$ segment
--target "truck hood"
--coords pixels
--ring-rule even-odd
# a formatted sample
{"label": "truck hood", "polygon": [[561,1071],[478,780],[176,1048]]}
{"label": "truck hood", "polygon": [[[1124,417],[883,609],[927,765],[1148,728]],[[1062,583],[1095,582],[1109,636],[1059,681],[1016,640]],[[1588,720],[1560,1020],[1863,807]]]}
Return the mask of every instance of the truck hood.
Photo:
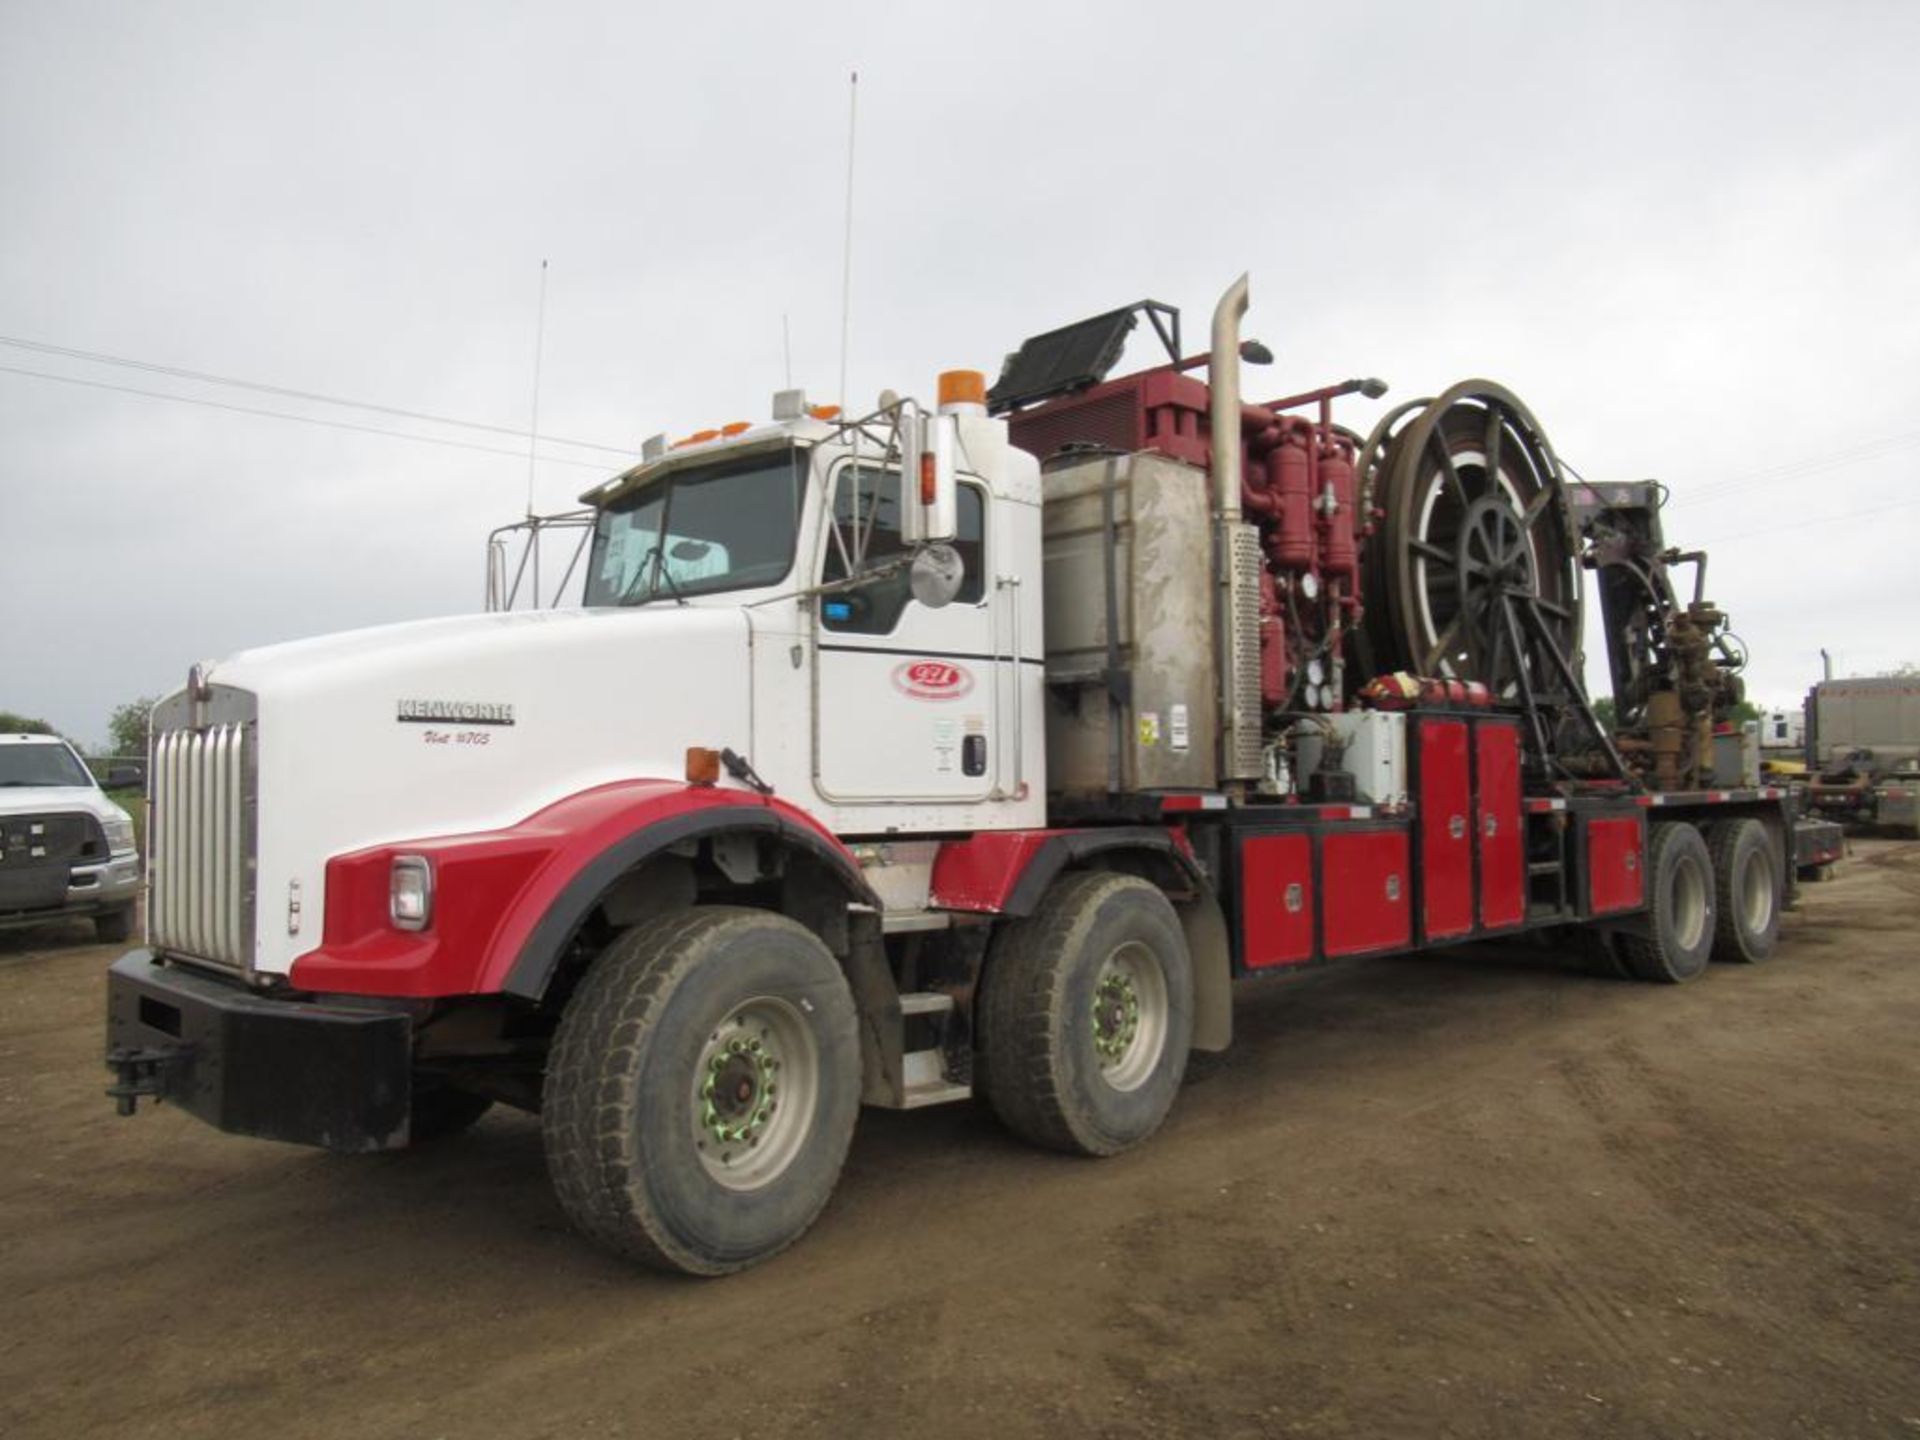
{"label": "truck hood", "polygon": [[[373,628],[246,651],[206,667],[207,680],[254,696],[258,832],[256,965],[281,972],[318,939],[327,857],[373,845],[503,829],[563,797],[606,783],[635,778],[681,778],[689,745],[746,749],[750,743],[750,627],[740,609],[656,604],[635,609],[563,610],[465,616]],[[298,895],[305,919],[293,934],[288,898]]]}
{"label": "truck hood", "polygon": [[126,812],[95,788],[80,786],[0,786],[0,814],[9,815],[80,811],[102,818],[112,815],[124,816]]}

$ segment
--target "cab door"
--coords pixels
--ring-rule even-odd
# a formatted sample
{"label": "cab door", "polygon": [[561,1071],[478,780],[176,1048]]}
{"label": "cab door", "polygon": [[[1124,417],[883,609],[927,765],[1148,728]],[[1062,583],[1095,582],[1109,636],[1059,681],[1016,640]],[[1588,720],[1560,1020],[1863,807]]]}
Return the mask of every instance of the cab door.
{"label": "cab door", "polygon": [[[983,484],[963,477],[958,485],[958,549],[966,566],[962,587],[950,604],[933,609],[913,598],[904,568],[857,587],[823,593],[815,605],[814,724],[814,786],[824,800],[841,803],[904,802],[961,803],[984,801],[995,792],[1001,761],[1002,713],[1011,699],[1012,654],[997,653],[996,589],[986,572],[987,493]],[[841,463],[831,481],[838,538],[829,533],[820,575],[828,585],[846,578],[849,560],[865,569],[906,555],[900,531],[900,477],[897,471]]]}

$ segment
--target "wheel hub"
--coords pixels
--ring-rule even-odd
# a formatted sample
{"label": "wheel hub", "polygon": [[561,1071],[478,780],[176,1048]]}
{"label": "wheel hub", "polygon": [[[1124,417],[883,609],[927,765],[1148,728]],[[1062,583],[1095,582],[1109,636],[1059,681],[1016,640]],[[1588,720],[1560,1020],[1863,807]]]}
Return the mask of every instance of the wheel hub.
{"label": "wheel hub", "polygon": [[756,1144],[774,1113],[777,1084],[774,1077],[779,1065],[762,1036],[745,1039],[735,1036],[724,1043],[708,1060],[706,1077],[701,1088],[701,1124],[715,1142]]}
{"label": "wheel hub", "polygon": [[1095,992],[1093,1004],[1094,1044],[1104,1063],[1115,1063],[1124,1055],[1138,1033],[1140,1016],[1139,997],[1130,976],[1111,972],[1103,977]]}
{"label": "wheel hub", "polygon": [[819,1055],[801,1012],[787,999],[759,997],[740,1005],[712,1030],[701,1050],[693,1073],[688,1118],[695,1150],[708,1175],[730,1190],[750,1190],[765,1184],[785,1170],[799,1152],[810,1129],[818,1091]]}

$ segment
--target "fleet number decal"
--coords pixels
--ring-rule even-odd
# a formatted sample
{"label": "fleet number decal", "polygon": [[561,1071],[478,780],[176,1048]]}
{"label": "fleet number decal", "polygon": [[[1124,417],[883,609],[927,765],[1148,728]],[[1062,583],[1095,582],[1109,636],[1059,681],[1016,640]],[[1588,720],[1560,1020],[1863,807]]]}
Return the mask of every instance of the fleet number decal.
{"label": "fleet number decal", "polygon": [[956,700],[968,694],[974,686],[974,677],[965,667],[945,661],[925,660],[911,660],[896,666],[892,673],[892,683],[900,692],[913,699],[938,702]]}

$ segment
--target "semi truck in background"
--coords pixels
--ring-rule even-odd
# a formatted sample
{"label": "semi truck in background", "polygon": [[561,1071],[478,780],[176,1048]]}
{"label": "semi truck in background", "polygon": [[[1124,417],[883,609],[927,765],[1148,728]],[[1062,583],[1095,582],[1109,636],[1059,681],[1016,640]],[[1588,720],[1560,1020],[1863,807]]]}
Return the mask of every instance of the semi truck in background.
{"label": "semi truck in background", "polygon": [[[1574,483],[1516,396],[1482,380],[1392,408],[1365,437],[1336,421],[1336,401],[1385,386],[1354,379],[1262,401],[1244,394],[1242,364],[1271,358],[1241,333],[1246,277],[1219,299],[1207,349],[1188,355],[1173,307],[1144,301],[1030,338],[999,374],[947,371],[930,405],[889,393],[859,418],[781,391],[769,417],[649,441],[639,462],[586,494],[574,602],[327,636],[201,664],[154,712],[148,942],[111,967],[107,1060],[122,1113],[153,1097],[233,1133],[367,1152],[461,1130],[497,1103],[537,1113],[559,1203],[586,1236],[641,1263],[704,1275],[740,1270],[791,1245],[828,1203],[862,1105],[911,1108],[982,1096],[1012,1132],[1053,1150],[1107,1156],[1146,1140],[1169,1114],[1192,1051],[1229,1046],[1235,982],[1329,961],[1525,935],[1584,946],[1628,978],[1671,985],[1773,953],[1799,838],[1782,790],[1713,776],[1714,731],[1740,699],[1740,656],[1703,587],[1704,556],[1667,546],[1656,482]],[[1590,573],[1607,619],[1617,731],[1597,724],[1582,681],[1582,607]],[[1165,362],[1109,379],[1142,315],[1166,350]],[[1691,601],[1671,581],[1689,561],[1701,567]]]}
{"label": "semi truck in background", "polygon": [[1920,835],[1920,675],[1885,676],[1822,680],[1809,691],[1805,704],[1806,760],[1812,780],[1807,790],[1814,811],[1833,819],[1909,835]]}

